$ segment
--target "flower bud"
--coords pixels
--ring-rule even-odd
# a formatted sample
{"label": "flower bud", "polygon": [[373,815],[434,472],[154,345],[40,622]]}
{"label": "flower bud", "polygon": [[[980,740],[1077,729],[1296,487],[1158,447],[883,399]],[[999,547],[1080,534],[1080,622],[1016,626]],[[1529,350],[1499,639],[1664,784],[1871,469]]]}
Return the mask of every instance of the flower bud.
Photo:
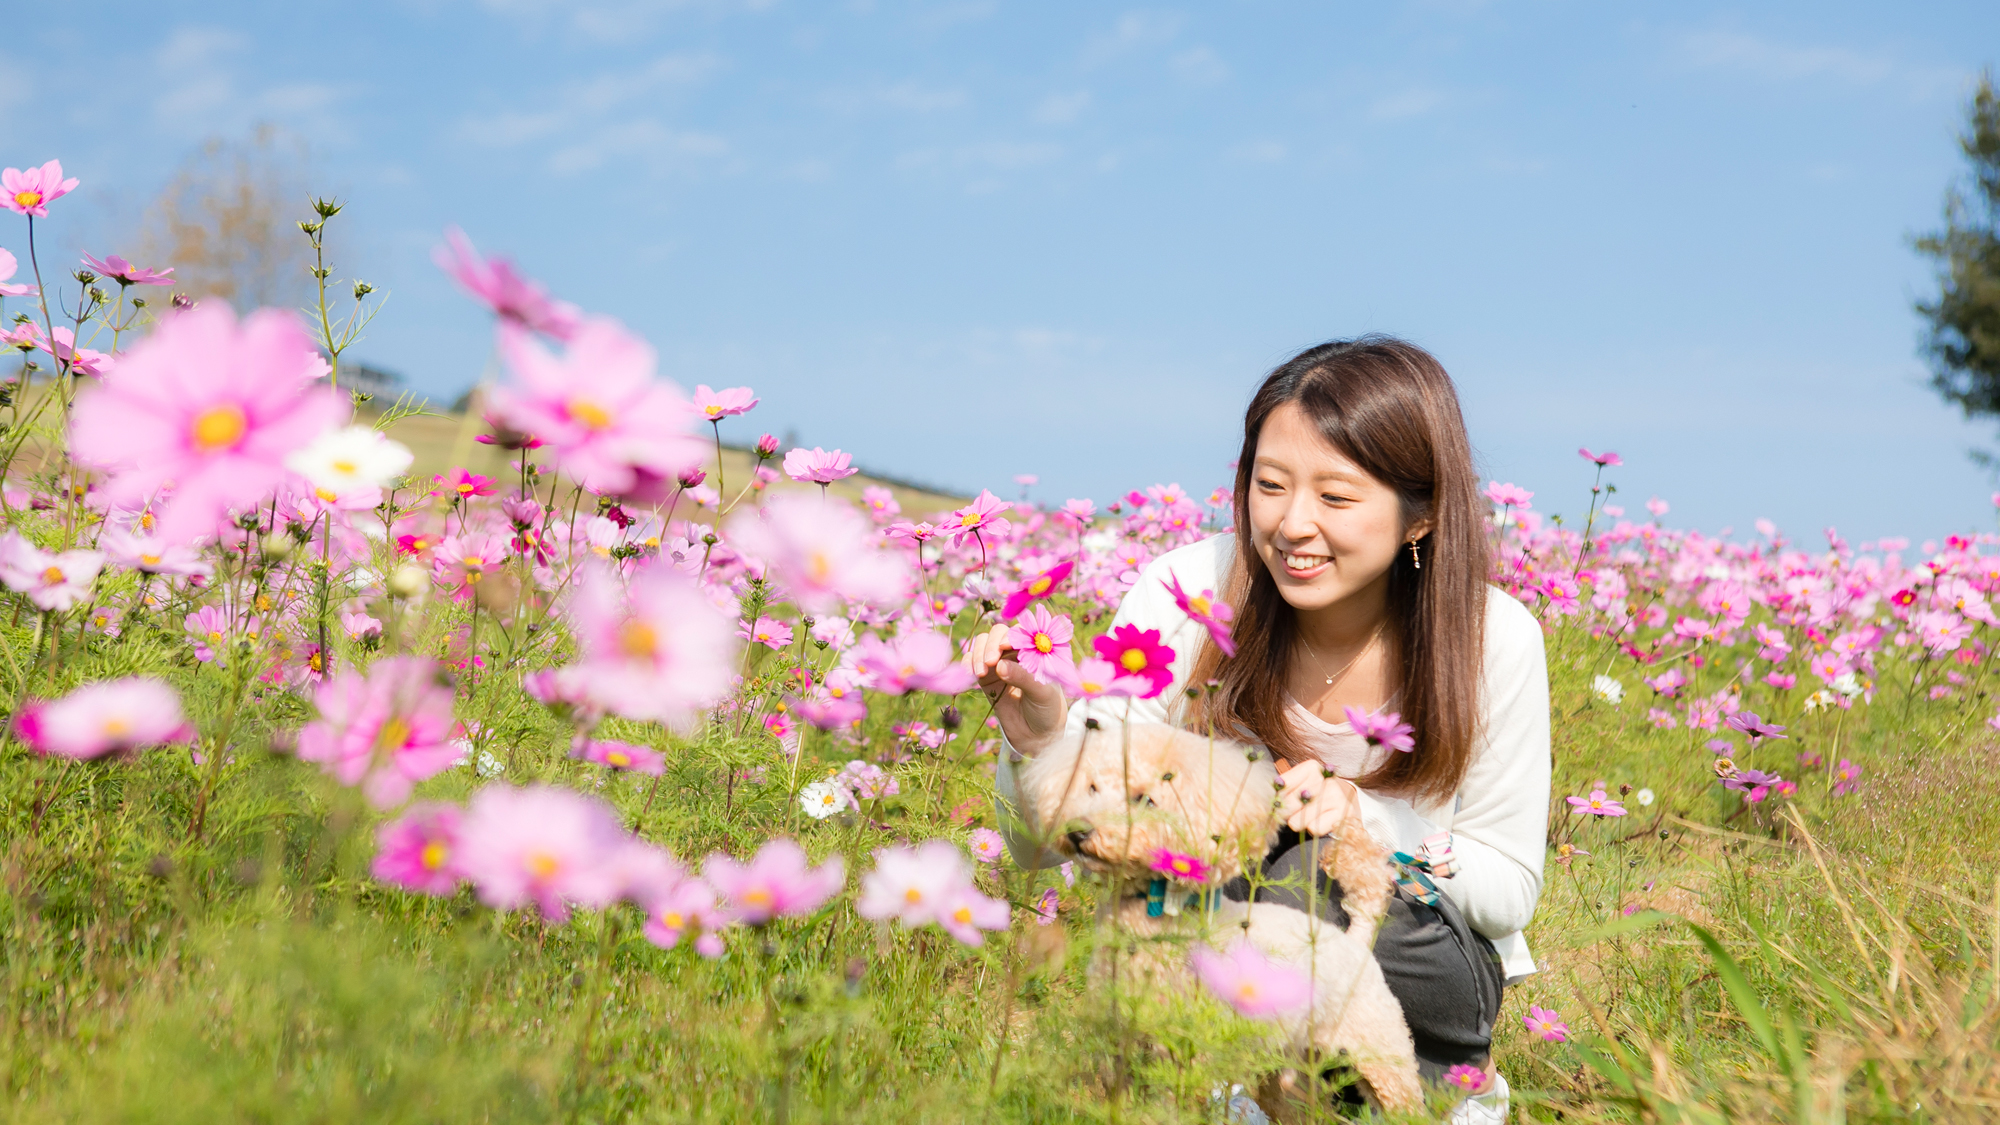
{"label": "flower bud", "polygon": [[767,433],[761,436],[756,445],[756,450],[760,458],[768,458],[776,454],[780,445],[779,441],[774,435]]}
{"label": "flower bud", "polygon": [[273,536],[266,539],[263,544],[263,555],[266,560],[274,563],[281,562],[293,554],[297,543],[291,536]]}
{"label": "flower bud", "polygon": [[699,469],[692,469],[681,474],[677,479],[678,484],[684,489],[690,489],[701,485],[706,479],[706,471]]}
{"label": "flower bud", "polygon": [[422,568],[409,564],[405,564],[392,573],[387,582],[387,591],[392,597],[406,599],[415,597],[423,591],[427,584],[428,577]]}
{"label": "flower bud", "polygon": [[941,709],[939,725],[949,731],[958,729],[962,724],[962,715],[958,708],[947,705]]}

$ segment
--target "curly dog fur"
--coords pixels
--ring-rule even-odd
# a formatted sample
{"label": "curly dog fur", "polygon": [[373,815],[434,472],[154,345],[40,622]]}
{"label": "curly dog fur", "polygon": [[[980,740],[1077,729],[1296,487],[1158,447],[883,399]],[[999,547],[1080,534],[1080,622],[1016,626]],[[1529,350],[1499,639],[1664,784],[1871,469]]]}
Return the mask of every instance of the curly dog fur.
{"label": "curly dog fur", "polygon": [[[1109,876],[1142,886],[1154,876],[1148,865],[1159,848],[1199,857],[1214,868],[1211,886],[1234,877],[1267,854],[1280,826],[1275,799],[1280,783],[1267,753],[1235,743],[1209,739],[1164,725],[1134,725],[1087,732],[1054,745],[1020,768],[1021,815],[1033,832],[1063,854]],[[1323,1059],[1345,1054],[1382,1106],[1399,1111],[1423,1107],[1411,1034],[1369,946],[1393,888],[1387,853],[1368,836],[1357,815],[1348,817],[1337,836],[1322,839],[1321,866],[1340,883],[1350,924],[1346,931],[1287,906],[1220,900],[1210,916],[1221,939],[1239,930],[1262,954],[1310,973],[1316,987],[1310,1012],[1280,1026],[1290,1046],[1304,1054],[1309,1044]],[[1198,918],[1147,917],[1144,897],[1124,897],[1109,909],[1116,922],[1145,937],[1177,925],[1198,924]],[[1167,969],[1191,988],[1192,973],[1177,957]]]}

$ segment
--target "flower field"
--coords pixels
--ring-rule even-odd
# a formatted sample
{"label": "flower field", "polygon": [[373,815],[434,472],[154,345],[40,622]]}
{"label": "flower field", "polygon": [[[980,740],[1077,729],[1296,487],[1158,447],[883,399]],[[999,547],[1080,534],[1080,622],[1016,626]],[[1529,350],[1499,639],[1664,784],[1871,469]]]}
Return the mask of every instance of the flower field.
{"label": "flower field", "polygon": [[[339,363],[378,306],[322,269],[312,317],[171,298],[172,272],[106,257],[56,263],[35,248],[75,183],[54,163],[0,177],[7,365],[0,388],[0,707],[0,985],[0,1070],[9,1114],[33,1121],[1219,1121],[1212,1091],[1287,1067],[1267,1021],[1286,1007],[1284,973],[1190,918],[1169,949],[1141,951],[1093,922],[1098,904],[1125,892],[1073,869],[1023,870],[1004,854],[991,787],[999,735],[959,656],[970,635],[1009,622],[1024,666],[1095,708],[1161,691],[1166,651],[1202,639],[1105,628],[1158,556],[1226,528],[1230,496],[1155,483],[1118,497],[1032,502],[1032,478],[928,510],[926,494],[861,482],[849,455],[760,436],[753,389],[676,386],[627,328],[566,304],[452,231],[438,263],[494,314],[498,375],[464,425],[349,394]],[[1543,969],[1508,991],[1495,1051],[1525,1121],[1991,1120],[2000,1102],[2000,821],[1994,797],[2000,539],[1987,533],[1928,542],[1711,538],[1617,504],[1618,454],[1584,450],[1560,521],[1548,496],[1493,482],[1493,578],[1544,622],[1552,685],[1556,785],[1544,896],[1528,938]],[[1187,958],[1207,989],[1183,995],[1102,965]],[[1225,643],[1230,615],[1211,590],[1174,592]],[[439,473],[414,474],[413,425],[453,449]],[[1163,855],[1162,876],[1198,887],[1215,856]],[[302,226],[317,247],[340,207],[322,201]],[[1404,749],[1411,733],[1390,715],[1370,737]]]}

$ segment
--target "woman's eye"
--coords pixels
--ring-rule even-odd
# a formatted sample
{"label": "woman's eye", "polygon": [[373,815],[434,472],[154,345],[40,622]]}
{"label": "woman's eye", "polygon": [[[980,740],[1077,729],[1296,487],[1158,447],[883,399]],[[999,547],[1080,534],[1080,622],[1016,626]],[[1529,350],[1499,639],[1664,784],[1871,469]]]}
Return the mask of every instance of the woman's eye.
{"label": "woman's eye", "polygon": [[1345,504],[1351,502],[1349,498],[1328,493],[1323,493],[1320,498],[1325,502],[1332,504]]}

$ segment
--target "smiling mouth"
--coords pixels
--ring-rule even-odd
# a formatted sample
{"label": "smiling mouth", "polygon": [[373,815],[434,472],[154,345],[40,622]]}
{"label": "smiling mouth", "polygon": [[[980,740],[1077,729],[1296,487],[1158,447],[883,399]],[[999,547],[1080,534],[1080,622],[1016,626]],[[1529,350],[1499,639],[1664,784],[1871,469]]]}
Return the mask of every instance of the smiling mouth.
{"label": "smiling mouth", "polygon": [[1287,553],[1282,557],[1286,568],[1295,575],[1304,575],[1326,566],[1331,560],[1331,556]]}

